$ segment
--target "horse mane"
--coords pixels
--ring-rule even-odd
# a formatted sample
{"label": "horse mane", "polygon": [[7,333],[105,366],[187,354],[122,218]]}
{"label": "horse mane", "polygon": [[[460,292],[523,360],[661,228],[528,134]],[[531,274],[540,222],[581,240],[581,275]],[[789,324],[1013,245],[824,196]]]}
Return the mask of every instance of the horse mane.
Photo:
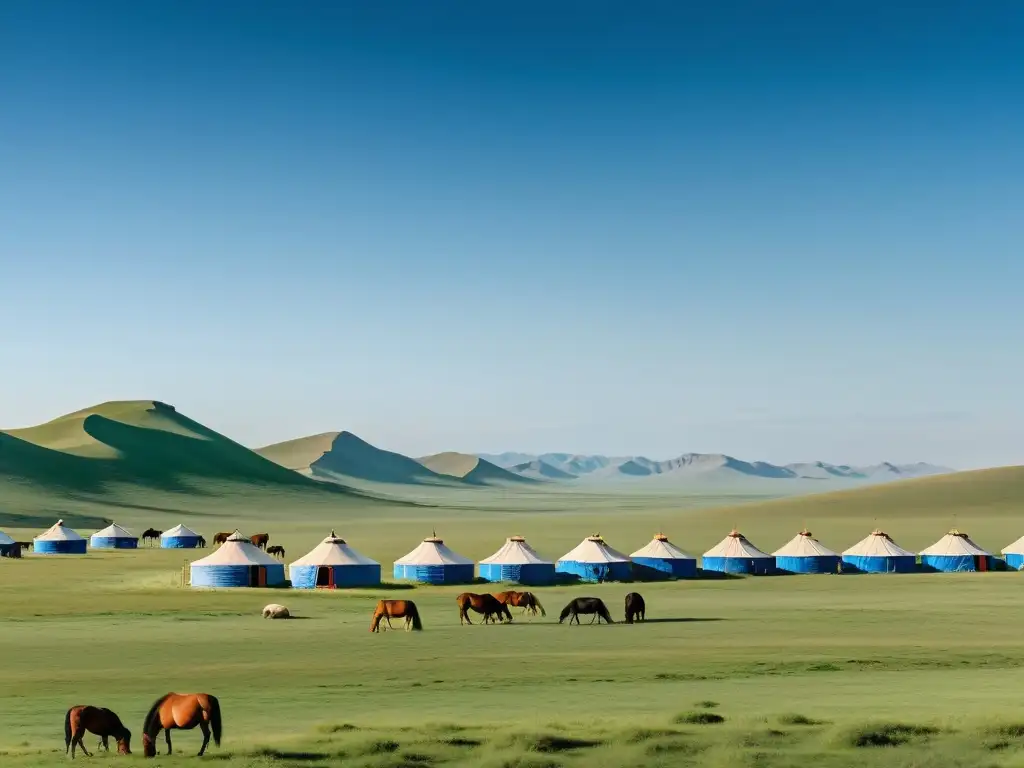
{"label": "horse mane", "polygon": [[[151,732],[151,727],[154,720],[158,717],[160,706],[174,693],[167,693],[156,701],[151,707],[144,720],[143,733],[153,738],[156,732]],[[154,730],[158,732],[159,728]]]}

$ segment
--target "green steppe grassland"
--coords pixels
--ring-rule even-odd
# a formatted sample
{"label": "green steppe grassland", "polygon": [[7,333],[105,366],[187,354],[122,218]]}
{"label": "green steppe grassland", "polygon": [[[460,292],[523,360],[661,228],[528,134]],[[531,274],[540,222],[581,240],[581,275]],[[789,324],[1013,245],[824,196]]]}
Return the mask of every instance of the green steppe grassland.
{"label": "green steppe grassland", "polygon": [[[5,768],[47,766],[64,757],[63,718],[68,707],[89,702],[116,710],[134,734],[132,757],[97,756],[89,764],[118,765],[141,761],[141,722],[151,703],[166,691],[206,691],[220,697],[225,741],[202,758],[233,766],[326,766],[552,768],[578,766],[1024,766],[1024,573],[749,577],[650,584],[555,587],[536,590],[549,615],[502,626],[459,626],[454,598],[461,587],[384,587],[352,591],[194,590],[180,587],[183,564],[210,552],[144,549],[0,561],[0,750]],[[113,520],[136,532],[183,523],[211,537],[216,530],[268,531],[293,561],[333,530],[382,564],[386,579],[392,562],[434,531],[459,553],[480,560],[513,534],[523,534],[540,553],[555,558],[599,530],[613,547],[630,553],[663,529],[679,547],[699,555],[735,526],[764,551],[773,551],[806,525],[828,547],[841,551],[881,526],[904,548],[919,551],[955,525],[993,552],[1024,534],[1024,467],[962,473],[844,492],[782,499],[723,493],[586,492],[540,484],[481,487],[406,487],[368,484],[351,492],[303,478],[155,403],[118,403],[91,409],[34,429],[0,433],[0,528],[20,540],[35,536],[61,517],[85,536]],[[621,619],[623,596],[635,588],[648,602],[647,624],[560,627],[556,614],[572,595],[600,595]],[[384,596],[412,598],[421,608],[424,632],[368,633],[371,608]],[[175,757],[159,756],[154,764],[193,764],[201,735],[175,731]],[[269,602],[284,602],[299,619],[263,621],[259,610]]]}

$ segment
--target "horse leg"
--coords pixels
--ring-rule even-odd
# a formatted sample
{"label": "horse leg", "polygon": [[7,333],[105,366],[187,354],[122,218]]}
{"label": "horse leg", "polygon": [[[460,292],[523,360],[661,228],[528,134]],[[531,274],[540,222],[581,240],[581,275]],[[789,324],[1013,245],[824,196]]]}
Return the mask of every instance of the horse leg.
{"label": "horse leg", "polygon": [[87,757],[91,757],[92,756],[87,750],[84,743],[84,737],[87,731],[83,728],[75,734],[72,741],[71,750],[72,757],[74,757],[76,744]]}
{"label": "horse leg", "polygon": [[200,749],[198,753],[198,756],[202,757],[210,741],[210,729],[205,718],[200,720],[199,725],[203,735],[203,741]]}
{"label": "horse leg", "polygon": [[109,744],[107,735],[103,735],[100,739],[99,743],[97,748],[102,747],[105,752],[109,752]]}
{"label": "horse leg", "polygon": [[167,753],[168,755],[172,754],[171,733],[171,728],[167,728],[165,731],[165,735],[167,747]]}

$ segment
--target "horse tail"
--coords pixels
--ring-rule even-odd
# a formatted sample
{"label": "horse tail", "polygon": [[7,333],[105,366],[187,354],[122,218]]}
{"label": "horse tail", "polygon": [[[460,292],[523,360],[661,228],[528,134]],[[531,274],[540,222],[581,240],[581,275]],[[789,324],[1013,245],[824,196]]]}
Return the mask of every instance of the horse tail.
{"label": "horse tail", "polygon": [[70,746],[72,739],[72,733],[71,716],[74,708],[72,708],[67,711],[65,718],[64,726],[66,749],[66,754]]}
{"label": "horse tail", "polygon": [[407,609],[412,620],[412,626],[413,630],[422,630],[422,624],[418,610],[415,604],[410,601],[407,605]]}
{"label": "horse tail", "polygon": [[[144,719],[143,733],[148,735],[154,739],[156,735],[160,731],[159,722],[159,710],[161,706],[173,693],[168,693],[161,697],[154,703]],[[155,719],[158,725],[155,729],[151,730]]]}
{"label": "horse tail", "polygon": [[208,694],[207,697],[210,708],[210,721],[211,729],[214,741],[217,746],[221,745],[222,725],[221,711],[218,699],[214,696]]}
{"label": "horse tail", "polygon": [[540,610],[542,616],[546,616],[546,612],[544,608],[538,599],[533,594],[533,601],[536,608]]}

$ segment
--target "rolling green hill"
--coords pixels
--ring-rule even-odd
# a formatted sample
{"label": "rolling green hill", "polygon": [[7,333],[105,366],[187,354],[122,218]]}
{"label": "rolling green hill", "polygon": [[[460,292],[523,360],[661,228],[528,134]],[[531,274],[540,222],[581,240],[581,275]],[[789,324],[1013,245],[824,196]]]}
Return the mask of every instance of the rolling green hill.
{"label": "rolling green hill", "polygon": [[445,452],[419,458],[418,462],[437,474],[460,479],[466,483],[474,485],[487,485],[507,483],[533,483],[537,481],[499,467],[486,460],[473,455],[455,452]]}

